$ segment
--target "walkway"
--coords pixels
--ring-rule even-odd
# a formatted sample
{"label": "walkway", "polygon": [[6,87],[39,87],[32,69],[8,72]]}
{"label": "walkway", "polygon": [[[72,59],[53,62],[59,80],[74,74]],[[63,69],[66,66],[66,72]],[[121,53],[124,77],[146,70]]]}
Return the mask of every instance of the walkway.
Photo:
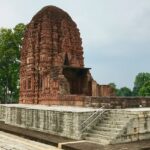
{"label": "walkway", "polygon": [[44,144],[37,142],[22,138],[22,137],[17,136],[10,134],[0,131],[0,150],[61,150],[59,149],[49,145]]}

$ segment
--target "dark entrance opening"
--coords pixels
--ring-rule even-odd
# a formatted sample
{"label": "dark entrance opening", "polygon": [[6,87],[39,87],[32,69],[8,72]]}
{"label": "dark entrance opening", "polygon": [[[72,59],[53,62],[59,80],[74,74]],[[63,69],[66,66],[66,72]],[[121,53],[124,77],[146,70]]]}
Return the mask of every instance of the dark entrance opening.
{"label": "dark entrance opening", "polygon": [[63,73],[67,80],[68,80],[70,87],[70,94],[86,95],[91,96],[91,83],[92,82],[88,81],[87,73],[88,75],[89,68],[80,68],[68,66],[64,66],[63,69]]}
{"label": "dark entrance opening", "polygon": [[67,66],[69,66],[69,62],[68,55],[66,53],[65,58],[64,65]]}

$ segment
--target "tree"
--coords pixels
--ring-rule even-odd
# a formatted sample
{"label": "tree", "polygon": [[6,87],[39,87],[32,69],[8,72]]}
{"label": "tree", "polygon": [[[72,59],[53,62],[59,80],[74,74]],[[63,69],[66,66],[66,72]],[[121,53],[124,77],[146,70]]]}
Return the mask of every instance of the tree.
{"label": "tree", "polygon": [[16,45],[15,50],[16,48],[16,55],[18,60],[20,60],[20,50],[22,46],[23,37],[26,26],[22,23],[21,23],[17,25],[16,25],[14,29],[13,28],[13,33],[15,34],[13,34],[15,45]]}
{"label": "tree", "polygon": [[117,96],[132,96],[132,92],[129,88],[125,87],[121,87],[123,88],[118,89],[117,94]]}
{"label": "tree", "polygon": [[113,92],[114,90],[114,95],[116,95],[118,90],[115,83],[112,82],[108,84],[111,88],[112,86]]}
{"label": "tree", "polygon": [[139,95],[144,96],[150,96],[150,81],[148,81],[140,88],[139,93]]}
{"label": "tree", "polygon": [[150,81],[150,73],[139,73],[136,77],[135,79],[133,91],[133,95],[136,96],[140,96],[140,92],[139,92],[142,87],[146,82]]}
{"label": "tree", "polygon": [[114,89],[116,89],[116,84],[112,82],[113,83],[109,83],[110,86]]}
{"label": "tree", "polygon": [[19,65],[20,49],[23,37],[23,34],[25,29],[25,25],[23,24],[19,24],[13,29],[8,29],[4,28],[0,29],[0,99],[2,103],[6,103],[15,101],[18,99],[18,95],[19,87],[18,89],[19,71]]}

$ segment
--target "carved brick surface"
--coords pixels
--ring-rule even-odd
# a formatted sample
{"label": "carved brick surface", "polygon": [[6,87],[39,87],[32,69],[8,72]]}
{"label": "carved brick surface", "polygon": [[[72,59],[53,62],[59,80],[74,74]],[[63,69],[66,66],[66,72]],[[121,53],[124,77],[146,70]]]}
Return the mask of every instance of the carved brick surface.
{"label": "carved brick surface", "polygon": [[[52,6],[45,7],[35,15],[27,27],[24,38],[23,45],[21,52],[20,82],[20,103],[39,103],[40,100],[48,100],[60,94],[78,94],[89,95],[89,86],[91,78],[87,76],[89,76],[89,69],[84,67],[83,54],[82,41],[80,37],[79,29],[75,23],[67,13],[60,9],[56,7]],[[82,83],[82,85],[78,84]]]}
{"label": "carved brick surface", "polygon": [[[60,95],[79,95],[92,96],[93,94],[92,86],[93,80],[89,71],[89,68],[84,68],[84,63],[82,43],[79,30],[76,24],[66,12],[54,6],[46,6],[34,16],[31,21],[28,25],[24,36],[23,45],[21,51],[20,81],[20,103],[36,103],[34,104],[42,103],[46,103],[52,99],[56,99]],[[97,96],[102,94],[97,91]]]}

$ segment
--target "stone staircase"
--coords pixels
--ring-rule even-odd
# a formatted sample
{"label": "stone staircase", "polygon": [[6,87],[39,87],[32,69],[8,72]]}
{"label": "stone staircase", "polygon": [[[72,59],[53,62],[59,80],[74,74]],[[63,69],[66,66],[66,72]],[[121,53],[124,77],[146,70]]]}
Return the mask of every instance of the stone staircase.
{"label": "stone staircase", "polygon": [[89,141],[91,141],[105,145],[108,144],[113,144],[118,142],[116,141],[120,136],[124,134],[125,130],[127,125],[133,117],[133,115],[131,115],[126,112],[115,110],[111,110],[109,111],[103,115],[103,119],[99,122],[91,129],[87,131],[83,134],[83,138]]}

